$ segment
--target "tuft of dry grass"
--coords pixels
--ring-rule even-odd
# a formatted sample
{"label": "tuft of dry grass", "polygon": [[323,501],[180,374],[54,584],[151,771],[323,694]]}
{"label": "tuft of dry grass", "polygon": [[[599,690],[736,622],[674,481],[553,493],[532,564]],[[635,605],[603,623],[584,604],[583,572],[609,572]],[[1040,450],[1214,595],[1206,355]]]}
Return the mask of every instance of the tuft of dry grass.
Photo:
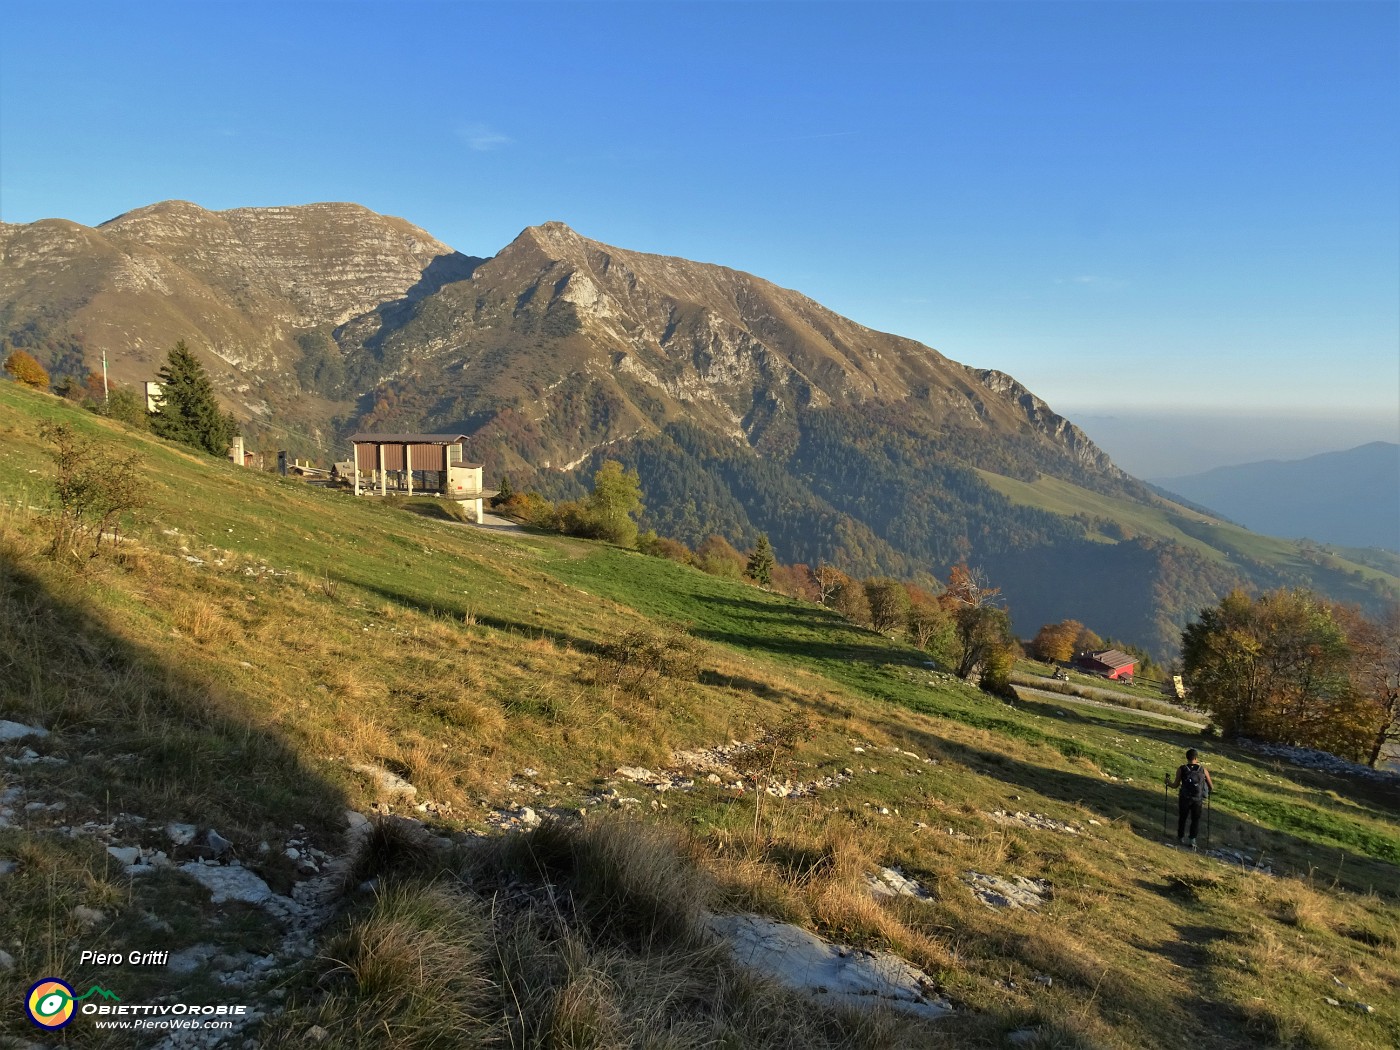
{"label": "tuft of dry grass", "polygon": [[491,972],[490,920],[480,902],[437,883],[406,882],[388,886],[378,893],[370,912],[332,938],[324,948],[319,1002],[302,1004],[294,1002],[286,1014],[260,1032],[259,1044],[271,1047],[301,1046],[314,1025],[335,1033],[335,1046],[368,1050],[421,1050],[450,1047],[465,1050],[500,1046],[493,1018],[497,996]]}

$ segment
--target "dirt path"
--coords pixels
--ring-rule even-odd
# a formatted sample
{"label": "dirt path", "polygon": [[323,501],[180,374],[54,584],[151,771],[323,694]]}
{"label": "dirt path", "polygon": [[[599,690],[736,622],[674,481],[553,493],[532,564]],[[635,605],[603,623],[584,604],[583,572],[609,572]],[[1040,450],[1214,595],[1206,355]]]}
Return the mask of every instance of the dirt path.
{"label": "dirt path", "polygon": [[522,526],[508,519],[483,510],[481,523],[477,525],[473,523],[474,527],[495,531],[519,533],[525,531]]}
{"label": "dirt path", "polygon": [[1201,729],[1205,724],[1205,720],[1193,721],[1180,717],[1126,706],[1112,702],[1067,695],[1040,689],[1017,682],[1013,683],[1018,692],[1028,693],[1042,699],[1071,704],[1080,704],[1128,712],[1152,719],[1181,725],[1194,729]]}

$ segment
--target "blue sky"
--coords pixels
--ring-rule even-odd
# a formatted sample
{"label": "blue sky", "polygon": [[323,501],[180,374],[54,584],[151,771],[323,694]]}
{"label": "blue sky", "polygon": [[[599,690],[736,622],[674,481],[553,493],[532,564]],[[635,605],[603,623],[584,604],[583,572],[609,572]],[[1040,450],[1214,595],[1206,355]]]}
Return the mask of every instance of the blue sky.
{"label": "blue sky", "polygon": [[608,244],[727,264],[797,289],[866,325],[918,338],[961,362],[1009,371],[1063,412],[1283,414],[1376,421],[1376,437],[1400,438],[1400,3],[565,3],[177,3],[5,3],[0,35],[0,219],[16,223],[56,215],[91,224],[153,201],[181,197],[212,208],[348,199],[410,220],[467,254],[492,254],[528,225],[555,219]]}

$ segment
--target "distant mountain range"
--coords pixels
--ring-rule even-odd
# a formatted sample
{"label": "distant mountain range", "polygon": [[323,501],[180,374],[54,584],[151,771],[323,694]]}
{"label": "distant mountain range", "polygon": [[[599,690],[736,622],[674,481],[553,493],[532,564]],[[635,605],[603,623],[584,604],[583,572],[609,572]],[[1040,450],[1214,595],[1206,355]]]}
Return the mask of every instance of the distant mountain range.
{"label": "distant mountain range", "polygon": [[1400,553],[1400,443],[1374,442],[1345,451],[1326,453],[1291,461],[1272,460],[1221,467],[1195,475],[1154,479],[1155,484],[1212,509],[1253,530],[1279,536],[1302,538],[1348,547],[1378,547]]}
{"label": "distant mountain range", "polygon": [[203,356],[253,442],[306,455],[344,455],[343,437],[353,430],[464,432],[487,474],[558,497],[578,494],[603,458],[616,458],[641,472],[650,527],[693,544],[716,532],[745,547],[767,532],[783,561],[831,562],[857,574],[942,575],[960,560],[981,566],[1004,591],[1021,632],[1070,616],[1121,639],[1168,651],[1181,622],[1235,583],[1315,585],[1346,599],[1375,604],[1400,582],[1381,569],[1260,537],[1163,498],[1121,470],[1080,430],[1007,374],[960,364],[913,340],[870,330],[793,291],[729,268],[610,247],[554,222],[530,228],[490,259],[460,254],[408,223],[347,204],[209,212],[190,203],[165,201],[91,228],[62,220],[0,226],[0,336],[62,373],[97,369],[104,349],[117,379],[151,379],[170,345],[183,338]]}

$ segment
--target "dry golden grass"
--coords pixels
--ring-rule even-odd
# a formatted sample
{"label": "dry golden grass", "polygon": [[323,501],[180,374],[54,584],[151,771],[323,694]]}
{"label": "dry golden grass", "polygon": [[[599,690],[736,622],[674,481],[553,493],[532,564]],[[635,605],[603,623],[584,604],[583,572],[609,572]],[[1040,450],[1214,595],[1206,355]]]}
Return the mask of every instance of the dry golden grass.
{"label": "dry golden grass", "polygon": [[[295,1043],[319,1017],[350,1045],[453,1045],[459,1023],[496,1046],[852,1047],[1000,1044],[1008,1030],[1036,1028],[1041,1046],[1394,1045],[1400,1032],[1382,1005],[1400,998],[1400,932],[1392,881],[1370,896],[1327,882],[1250,875],[1158,844],[1152,791],[1101,775],[1106,753],[1134,749],[1158,760],[1136,727],[1012,710],[952,686],[897,693],[878,665],[908,655],[879,649],[858,681],[821,664],[823,637],[812,635],[808,665],[768,658],[797,648],[700,644],[694,669],[646,676],[643,689],[598,673],[597,647],[651,622],[625,605],[542,574],[593,557],[586,543],[483,537],[455,526],[279,488],[274,501],[257,495],[261,480],[188,458],[149,531],[79,573],[41,558],[41,515],[0,504],[0,696],[6,716],[50,726],[67,766],[25,774],[41,789],[162,820],[213,823],[250,858],[265,838],[276,853],[294,819],[321,845],[335,843],[343,808],[391,802],[347,766],[367,760],[409,776],[425,799],[453,807],[435,830],[452,833],[490,806],[574,807],[620,764],[667,768],[672,749],[760,739],[798,715],[814,730],[787,749],[795,781],[854,768],[851,781],[811,798],[778,800],[719,788],[641,796],[646,816],[615,829],[606,821],[529,837],[530,850],[442,876],[410,857],[374,862],[387,896],[355,905],[334,953],[266,1042]],[[876,1015],[833,1019],[801,1000],[755,984],[683,934],[694,920],[650,901],[678,896],[722,908],[753,909],[868,947],[892,947],[932,972],[963,1009],[934,1031]],[[37,937],[49,921],[45,892],[65,907],[86,897],[130,913],[92,856],[24,861],[70,887],[60,892],[9,880],[0,937]],[[1049,879],[1055,892],[1039,913],[996,913],[973,898],[961,878],[966,870]],[[451,990],[420,967],[453,961],[487,980],[488,1017],[424,1021],[421,1002]],[[1308,817],[1320,797],[1287,784],[1287,773],[1232,759],[1225,775]],[[933,903],[876,903],[862,885],[866,873],[896,863],[932,891]],[[1033,810],[1098,825],[1078,837],[991,823],[992,808]],[[1318,1010],[1334,975],[1379,1010],[1375,1019]],[[1290,834],[1235,811],[1230,843],[1276,849]],[[405,880],[450,916],[444,926],[406,910],[389,891]],[[507,788],[527,765],[550,787],[540,799]],[[473,948],[468,959],[447,953],[459,919]],[[218,923],[195,910],[189,937],[217,936]],[[671,608],[688,580],[676,577],[651,600]],[[80,936],[57,914],[54,945]],[[742,639],[741,629],[712,624],[713,636]],[[891,747],[937,758],[937,766],[890,752]],[[703,604],[658,619],[699,618]],[[1328,848],[1299,834],[1295,850]],[[691,830],[651,832],[653,821]]]}
{"label": "dry golden grass", "polygon": [[379,893],[371,911],[330,940],[324,948],[323,988],[327,989],[315,1006],[293,1006],[279,1024],[267,1026],[258,1038],[261,1045],[279,1047],[303,1045],[313,1024],[334,1033],[337,1047],[413,1049],[436,1047],[498,1047],[493,1016],[497,999],[491,973],[489,920],[481,904],[441,885],[412,883],[390,886]]}

